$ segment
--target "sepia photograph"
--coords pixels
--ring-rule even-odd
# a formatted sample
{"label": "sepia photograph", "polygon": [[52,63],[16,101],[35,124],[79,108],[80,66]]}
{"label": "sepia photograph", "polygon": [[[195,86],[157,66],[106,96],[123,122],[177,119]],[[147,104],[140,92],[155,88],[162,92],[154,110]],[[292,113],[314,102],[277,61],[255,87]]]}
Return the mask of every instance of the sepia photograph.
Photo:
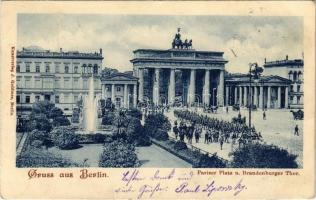
{"label": "sepia photograph", "polygon": [[39,13],[18,13],[17,18],[16,76],[16,168],[42,167],[49,168],[89,167],[112,168],[295,168],[303,168],[304,106],[304,17],[296,16],[180,15],[126,15]]}

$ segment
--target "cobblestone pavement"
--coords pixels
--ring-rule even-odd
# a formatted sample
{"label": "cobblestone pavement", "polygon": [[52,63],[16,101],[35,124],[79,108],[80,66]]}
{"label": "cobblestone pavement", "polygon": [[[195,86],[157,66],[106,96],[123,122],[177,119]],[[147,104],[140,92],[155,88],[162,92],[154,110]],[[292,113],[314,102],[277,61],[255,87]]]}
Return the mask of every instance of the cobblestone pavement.
{"label": "cobblestone pavement", "polygon": [[[286,149],[291,153],[298,155],[297,162],[302,168],[303,156],[303,120],[294,120],[291,111],[284,109],[280,110],[274,109],[276,110],[270,110],[266,111],[266,120],[262,120],[262,115],[263,111],[260,110],[256,111],[252,111],[252,123],[255,127],[257,131],[261,132],[264,141],[268,144],[273,144]],[[217,155],[225,159],[229,160],[233,159],[229,155],[233,148],[237,148],[237,145],[233,146],[229,143],[224,143],[223,150],[220,150],[220,147],[218,143],[204,144],[204,134],[197,144],[193,139],[193,146],[197,147],[201,149],[210,153],[217,153]],[[190,110],[200,113],[202,113],[211,117],[221,119],[227,121],[231,121],[233,117],[237,117],[238,112],[234,111],[230,108],[228,113],[220,108],[216,114],[204,113],[194,108]],[[172,125],[173,125],[176,118],[173,113],[173,108],[169,112],[165,112],[165,114],[169,119]],[[298,125],[300,134],[299,136],[294,136],[294,128],[296,124]],[[248,124],[248,109],[241,109],[241,115],[246,116]],[[175,137],[171,130],[168,134],[172,137]]]}

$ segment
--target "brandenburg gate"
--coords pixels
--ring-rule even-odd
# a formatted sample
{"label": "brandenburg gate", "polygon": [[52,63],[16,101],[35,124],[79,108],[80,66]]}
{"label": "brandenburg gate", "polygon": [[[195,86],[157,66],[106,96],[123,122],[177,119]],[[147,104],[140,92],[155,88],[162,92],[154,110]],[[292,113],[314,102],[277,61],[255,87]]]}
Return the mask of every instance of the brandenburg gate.
{"label": "brandenburg gate", "polygon": [[149,101],[156,105],[163,104],[173,105],[178,102],[191,106],[199,104],[207,106],[211,105],[224,106],[224,73],[225,65],[228,61],[223,58],[223,52],[207,51],[198,51],[192,48],[192,40],[188,41],[187,38],[184,42],[181,40],[180,29],[179,29],[172,43],[172,48],[167,50],[139,49],[133,51],[134,57],[131,61],[133,65],[133,74],[139,79],[138,98],[139,102]]}

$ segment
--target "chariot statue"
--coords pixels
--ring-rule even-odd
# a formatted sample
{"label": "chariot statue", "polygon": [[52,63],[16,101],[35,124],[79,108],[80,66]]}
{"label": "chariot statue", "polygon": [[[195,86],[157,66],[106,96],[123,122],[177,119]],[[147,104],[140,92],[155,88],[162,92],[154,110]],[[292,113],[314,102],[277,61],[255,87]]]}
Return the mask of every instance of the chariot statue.
{"label": "chariot statue", "polygon": [[181,39],[180,29],[179,27],[177,32],[178,33],[176,33],[172,43],[172,49],[192,49],[192,39],[188,40],[189,39],[185,39],[184,43]]}

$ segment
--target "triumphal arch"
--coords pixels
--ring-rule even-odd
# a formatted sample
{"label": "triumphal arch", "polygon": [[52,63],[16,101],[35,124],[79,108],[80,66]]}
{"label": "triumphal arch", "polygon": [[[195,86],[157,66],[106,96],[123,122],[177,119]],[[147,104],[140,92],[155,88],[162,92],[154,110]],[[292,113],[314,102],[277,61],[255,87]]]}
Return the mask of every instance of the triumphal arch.
{"label": "triumphal arch", "polygon": [[138,92],[138,98],[139,102],[150,101],[156,105],[163,104],[173,105],[179,102],[189,106],[198,105],[203,105],[207,106],[214,105],[223,106],[224,102],[224,73],[225,65],[228,61],[223,58],[223,52],[211,51],[200,51],[193,49],[192,40],[181,40],[180,28],[172,41],[171,49],[166,50],[146,49],[138,49],[133,51],[134,57],[131,61],[133,65],[133,69],[134,75],[139,79]]}

